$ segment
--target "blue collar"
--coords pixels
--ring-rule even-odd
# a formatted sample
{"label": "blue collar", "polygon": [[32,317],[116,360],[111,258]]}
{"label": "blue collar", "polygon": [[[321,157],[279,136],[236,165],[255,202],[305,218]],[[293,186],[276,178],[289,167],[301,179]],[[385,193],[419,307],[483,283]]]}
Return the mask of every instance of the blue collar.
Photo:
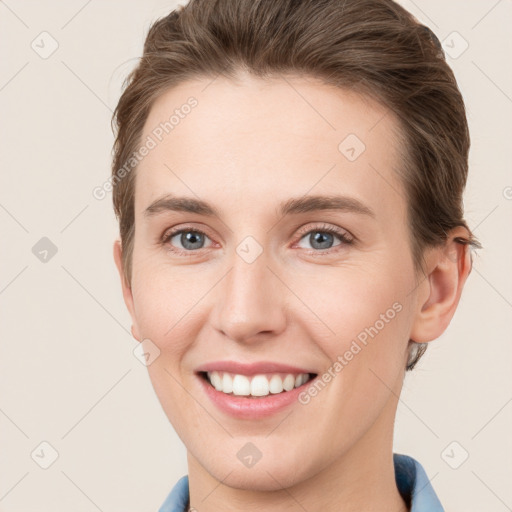
{"label": "blue collar", "polygon": [[[411,457],[399,454],[393,454],[394,462],[396,483],[399,491],[409,507],[410,512],[445,512],[432,487],[428,478],[421,464]],[[158,512],[186,512],[188,507],[189,497],[189,487],[188,476],[183,476],[175,485]]]}

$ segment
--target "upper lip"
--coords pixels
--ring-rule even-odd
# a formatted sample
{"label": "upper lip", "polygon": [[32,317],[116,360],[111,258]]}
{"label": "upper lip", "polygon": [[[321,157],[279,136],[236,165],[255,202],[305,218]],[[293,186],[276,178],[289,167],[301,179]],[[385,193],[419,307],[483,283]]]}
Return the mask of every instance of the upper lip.
{"label": "upper lip", "polygon": [[196,372],[202,372],[223,371],[236,374],[247,375],[253,375],[267,373],[290,373],[294,374],[311,373],[315,373],[307,369],[275,362],[264,361],[249,363],[244,363],[225,360],[227,361],[216,361],[204,364],[200,366],[196,369]]}

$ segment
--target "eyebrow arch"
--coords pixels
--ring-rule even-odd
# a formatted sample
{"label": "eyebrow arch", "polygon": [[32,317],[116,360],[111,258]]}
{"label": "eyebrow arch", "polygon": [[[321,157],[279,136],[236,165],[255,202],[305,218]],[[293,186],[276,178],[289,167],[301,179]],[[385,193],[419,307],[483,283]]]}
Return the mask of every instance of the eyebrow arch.
{"label": "eyebrow arch", "polygon": [[[326,210],[337,210],[351,212],[365,215],[375,218],[374,211],[355,198],[344,196],[335,195],[325,196],[317,195],[289,199],[281,204],[278,210],[282,216],[291,215]],[[187,197],[179,197],[168,194],[154,201],[148,206],[144,212],[144,216],[152,216],[165,211],[178,211],[198,214],[208,216],[215,216],[220,217],[218,210],[206,202],[198,199]]]}

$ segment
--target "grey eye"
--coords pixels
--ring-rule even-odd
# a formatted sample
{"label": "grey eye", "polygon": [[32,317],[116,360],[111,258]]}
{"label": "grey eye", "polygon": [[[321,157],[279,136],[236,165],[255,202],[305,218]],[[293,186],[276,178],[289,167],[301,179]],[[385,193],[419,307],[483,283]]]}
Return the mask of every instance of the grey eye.
{"label": "grey eye", "polygon": [[334,241],[337,236],[331,233],[324,231],[318,230],[314,230],[302,237],[301,242],[305,239],[311,244],[311,248],[321,250],[330,248],[334,246]]}
{"label": "grey eye", "polygon": [[204,248],[205,240],[209,238],[203,233],[197,231],[189,230],[185,230],[175,234],[170,238],[170,242],[175,245],[174,239],[178,238],[181,247],[177,247],[192,251],[199,249]]}

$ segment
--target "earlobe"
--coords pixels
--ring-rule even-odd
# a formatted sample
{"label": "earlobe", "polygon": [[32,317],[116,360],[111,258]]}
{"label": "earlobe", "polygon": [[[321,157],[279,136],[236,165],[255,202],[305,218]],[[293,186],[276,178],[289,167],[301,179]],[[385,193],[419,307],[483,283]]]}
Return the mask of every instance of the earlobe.
{"label": "earlobe", "polygon": [[410,338],[419,343],[431,341],[437,338],[445,331],[454,315],[459,302],[464,284],[471,270],[471,257],[469,245],[456,241],[461,235],[460,229],[465,232],[464,228],[457,228],[452,233],[445,245],[431,250],[427,258],[428,272],[425,280],[419,288],[417,310]]}
{"label": "earlobe", "polygon": [[121,240],[115,240],[113,248],[113,253],[115,262],[121,281],[122,290],[124,301],[132,319],[131,334],[137,341],[141,341],[141,337],[138,328],[135,314],[132,290],[130,284],[127,280],[125,275],[123,261]]}
{"label": "earlobe", "polygon": [[136,326],[137,325],[132,324],[131,329],[131,331],[133,338],[140,342],[142,339],[140,335]]}

